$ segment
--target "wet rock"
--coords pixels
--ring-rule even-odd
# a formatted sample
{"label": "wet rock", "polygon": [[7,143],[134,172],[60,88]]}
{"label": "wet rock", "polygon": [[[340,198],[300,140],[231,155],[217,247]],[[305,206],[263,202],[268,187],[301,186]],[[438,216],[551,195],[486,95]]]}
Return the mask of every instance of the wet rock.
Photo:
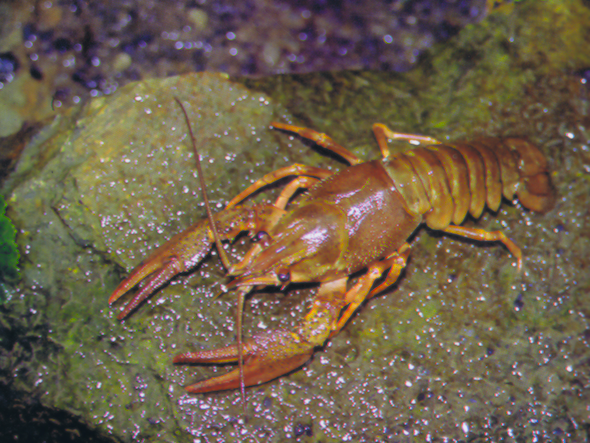
{"label": "wet rock", "polygon": [[[278,441],[296,436],[321,440],[404,439],[410,434],[426,440],[442,434],[453,440],[552,439],[556,428],[568,441],[584,440],[587,427],[587,362],[590,354],[587,293],[590,289],[588,266],[588,91],[584,76],[585,60],[568,59],[564,69],[546,73],[562,56],[547,64],[539,48],[553,48],[542,39],[555,36],[525,27],[532,21],[501,13],[456,39],[406,77],[367,72],[273,77],[244,87],[215,76],[198,76],[132,84],[122,95],[94,101],[90,107],[63,115],[33,139],[3,189],[18,228],[24,280],[0,311],[3,328],[1,381],[26,398],[35,399],[78,415],[98,430],[124,440],[241,440]],[[172,96],[184,100],[197,135],[214,206],[221,205],[257,177],[294,161],[313,165],[321,156],[285,135],[267,130],[269,120],[291,118],[255,88],[265,90],[306,124],[327,133],[364,159],[379,156],[369,126],[378,120],[399,131],[424,133],[445,140],[490,135],[527,135],[547,156],[559,197],[554,210],[544,215],[529,213],[511,202],[466,224],[489,230],[502,230],[523,249],[523,273],[518,273],[508,252],[498,245],[473,244],[421,229],[413,238],[409,265],[395,287],[365,304],[343,329],[299,371],[248,391],[247,422],[243,418],[240,394],[235,391],[187,396],[181,386],[226,370],[218,367],[171,366],[171,358],[182,351],[215,347],[235,340],[235,300],[231,293],[213,301],[224,275],[216,256],[208,257],[193,275],[179,277],[121,324],[115,317],[121,305],[106,307],[107,297],[131,267],[162,242],[203,214],[184,122]],[[310,304],[301,301],[310,294],[297,288],[284,294],[264,292],[251,296],[245,309],[246,334],[278,325],[291,329]],[[516,2],[505,7],[534,14],[546,2]],[[235,258],[242,250],[239,243],[230,253]],[[520,295],[523,302],[516,311],[514,302]],[[321,164],[336,167],[336,161],[326,160]]]}
{"label": "wet rock", "polygon": [[[40,332],[53,346],[41,352],[37,341],[32,346],[36,351],[7,362],[22,375],[13,386],[17,390],[42,396],[43,403],[67,410],[123,438],[138,432],[145,438],[174,434],[183,416],[181,405],[199,400],[186,396],[182,387],[196,376],[191,368],[173,366],[170,359],[190,342],[199,347],[210,342],[213,331],[223,332],[219,340],[234,340],[227,332],[234,319],[227,311],[232,300],[219,304],[193,324],[187,320],[211,303],[212,293],[199,287],[191,289],[185,281],[170,286],[123,324],[115,319],[119,306],[108,308],[107,299],[117,281],[159,244],[204,215],[186,123],[175,98],[181,98],[194,128],[213,207],[220,207],[249,183],[241,171],[284,166],[286,154],[276,141],[277,134],[268,130],[269,123],[285,114],[260,93],[252,93],[221,75],[202,74],[131,84],[115,97],[94,100],[81,114],[60,118],[39,137],[47,141],[28,148],[9,182],[11,217],[16,224],[27,262],[22,267],[24,291],[11,294],[10,307],[41,327]],[[219,277],[220,269],[214,262],[206,272]],[[226,412],[237,407],[222,399]],[[187,332],[191,327],[197,332],[198,339]],[[239,408],[230,414],[239,415]]]}

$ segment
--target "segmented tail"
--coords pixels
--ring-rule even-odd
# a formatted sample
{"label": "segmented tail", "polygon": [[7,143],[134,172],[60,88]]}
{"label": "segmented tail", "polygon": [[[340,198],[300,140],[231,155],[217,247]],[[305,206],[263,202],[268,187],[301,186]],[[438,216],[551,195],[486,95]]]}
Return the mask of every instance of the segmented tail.
{"label": "segmented tail", "polygon": [[546,159],[536,146],[522,138],[497,138],[485,137],[474,141],[432,145],[417,148],[402,154],[394,154],[383,160],[383,164],[412,212],[424,215],[425,222],[432,229],[445,229],[451,222],[457,225],[461,224],[468,212],[475,218],[480,217],[486,204],[492,211],[497,211],[503,196],[509,200],[513,200],[515,193],[525,208],[543,213],[553,208],[556,198],[555,190],[551,182]]}
{"label": "segmented tail", "polygon": [[554,207],[556,200],[556,191],[551,181],[546,159],[536,146],[524,139],[516,138],[507,138],[502,141],[518,159],[518,165],[520,177],[520,181],[516,187],[516,193],[518,198],[525,207],[534,211],[542,213],[546,213]]}

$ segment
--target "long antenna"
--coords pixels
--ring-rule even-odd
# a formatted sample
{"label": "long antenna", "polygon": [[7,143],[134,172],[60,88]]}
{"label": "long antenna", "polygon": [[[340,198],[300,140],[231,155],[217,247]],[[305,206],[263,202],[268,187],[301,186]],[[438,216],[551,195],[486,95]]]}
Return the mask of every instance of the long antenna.
{"label": "long antenna", "polygon": [[[180,100],[176,97],[174,98],[179,105],[184,115],[191,139],[193,151],[195,156],[197,170],[200,182],[202,194],[211,228],[221,260],[226,270],[230,268],[231,264],[223,248],[212,213],[206,191],[206,186],[200,162],[200,157],[196,146],[196,142],[188,115],[185,108]],[[242,399],[244,415],[246,411],[246,403],[243,360],[242,317],[246,291],[240,290],[238,297],[237,322],[236,320],[237,332],[238,362],[239,366],[240,382],[240,387]]]}
{"label": "long antenna", "polygon": [[243,353],[242,321],[243,315],[243,308],[245,300],[245,295],[248,291],[240,288],[238,296],[237,322],[237,337],[238,359],[238,363],[240,380],[240,388],[242,399],[244,417],[246,417],[246,404],[245,385],[244,376]]}
{"label": "long antenna", "polygon": [[224,250],[213,218],[213,214],[210,206],[206,191],[206,186],[201,166],[200,159],[196,145],[196,141],[194,136],[189,118],[185,108],[180,100],[176,97],[173,97],[179,105],[184,115],[188,129],[191,138],[193,151],[195,156],[196,165],[201,189],[204,202],[211,229],[213,234],[216,246],[220,256],[220,258],[227,271],[231,265],[231,264]]}

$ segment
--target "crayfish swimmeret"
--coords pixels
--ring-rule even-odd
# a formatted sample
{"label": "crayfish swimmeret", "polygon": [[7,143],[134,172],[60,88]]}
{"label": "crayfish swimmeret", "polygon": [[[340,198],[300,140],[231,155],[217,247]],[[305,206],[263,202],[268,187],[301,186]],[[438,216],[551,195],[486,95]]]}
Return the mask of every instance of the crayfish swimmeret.
{"label": "crayfish swimmeret", "polygon": [[[240,262],[232,265],[225,259],[230,287],[238,290],[238,342],[223,348],[182,354],[173,359],[175,363],[239,363],[239,369],[186,387],[189,392],[198,393],[236,388],[260,384],[292,371],[305,363],[314,351],[342,329],[350,317],[362,303],[393,284],[406,264],[410,249],[407,240],[422,222],[432,229],[483,242],[501,242],[515,256],[519,270],[522,262],[521,250],[500,231],[491,232],[460,226],[468,212],[477,219],[486,205],[497,212],[503,196],[510,201],[516,194],[523,205],[533,211],[546,212],[554,206],[555,192],[551,183],[545,158],[537,147],[522,138],[482,138],[474,141],[443,144],[431,138],[393,132],[381,124],[373,124],[373,131],[383,155],[382,159],[364,162],[327,136],[311,130],[281,123],[272,123],[272,128],[297,134],[342,157],[351,165],[337,173],[324,169],[297,164],[267,174],[230,201],[224,210],[198,222],[173,238],[157,250],[116,288],[109,301],[114,302],[147,277],[145,283],[120,314],[119,319],[125,318],[145,299],[175,276],[196,266],[208,253],[214,243],[231,240],[244,231],[249,232],[257,241]],[[297,282],[315,282],[320,284],[310,311],[296,330],[279,329],[255,335],[241,343],[241,314],[245,295],[254,288],[270,285],[283,288]],[[282,191],[275,204],[240,205],[242,201],[260,189],[286,177],[295,177]],[[389,153],[387,139],[417,140],[429,144],[404,153]],[[349,275],[367,270],[354,284],[349,284]],[[290,205],[290,200],[302,188],[309,190]]]}

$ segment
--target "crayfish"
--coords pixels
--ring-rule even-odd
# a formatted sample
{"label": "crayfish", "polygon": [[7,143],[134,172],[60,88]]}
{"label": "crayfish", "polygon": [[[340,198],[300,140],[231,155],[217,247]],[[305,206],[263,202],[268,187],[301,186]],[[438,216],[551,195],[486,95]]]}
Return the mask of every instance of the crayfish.
{"label": "crayfish", "polygon": [[[315,350],[340,331],[361,304],[393,284],[406,264],[410,251],[407,239],[423,223],[432,229],[482,242],[501,242],[516,258],[518,269],[523,265],[521,251],[504,233],[460,226],[468,212],[475,219],[480,217],[485,206],[497,212],[503,196],[510,201],[516,194],[523,205],[533,211],[546,212],[554,206],[555,192],[550,180],[546,159],[538,148],[523,138],[483,138],[470,142],[441,143],[429,137],[394,132],[381,124],[373,124],[374,135],[383,155],[382,159],[364,162],[326,135],[313,130],[280,123],[272,123],[271,128],[300,135],[342,158],[351,165],[338,172],[297,164],[279,169],[264,176],[238,195],[220,213],[212,214],[207,202],[202,175],[198,168],[209,216],[176,235],[133,271],[115,290],[108,301],[113,303],[143,280],[144,284],[118,317],[123,320],[144,300],[178,274],[191,270],[206,256],[215,243],[226,268],[229,285],[238,292],[237,342],[222,348],[181,354],[174,358],[174,363],[238,363],[240,367],[225,374],[189,385],[187,391],[195,393],[241,388],[264,383],[300,367],[311,357]],[[244,298],[254,287],[275,286],[285,289],[290,283],[313,282],[320,284],[311,309],[296,330],[279,329],[260,333],[242,342],[241,321]],[[245,230],[257,240],[239,263],[231,264],[223,252],[221,241],[231,241]],[[261,188],[288,177],[295,177],[282,191],[275,203],[240,204]],[[415,140],[429,144],[404,153],[390,153],[387,139]],[[365,271],[354,284],[349,282],[350,276]],[[194,146],[194,138],[186,112],[182,107]],[[307,193],[291,201],[302,187]]]}

